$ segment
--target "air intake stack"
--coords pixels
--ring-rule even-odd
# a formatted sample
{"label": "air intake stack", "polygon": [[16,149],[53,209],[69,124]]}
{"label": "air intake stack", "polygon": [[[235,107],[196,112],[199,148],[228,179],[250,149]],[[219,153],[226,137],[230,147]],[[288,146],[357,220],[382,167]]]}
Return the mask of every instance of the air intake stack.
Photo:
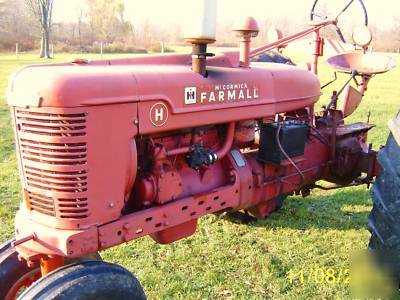
{"label": "air intake stack", "polygon": [[240,37],[240,60],[239,67],[249,68],[250,66],[251,39],[257,36],[259,32],[259,28],[256,20],[252,17],[246,17],[246,18],[237,22],[234,26],[233,31],[236,32],[238,37]]}
{"label": "air intake stack", "polygon": [[207,52],[207,45],[215,42],[216,38],[216,26],[217,4],[217,0],[190,0],[188,4],[190,4],[190,10],[194,13],[190,13],[190,19],[185,26],[185,36],[184,34],[185,41],[192,44],[192,70],[197,73],[201,74],[203,77],[207,76],[206,61],[207,56],[212,56],[212,54]]}

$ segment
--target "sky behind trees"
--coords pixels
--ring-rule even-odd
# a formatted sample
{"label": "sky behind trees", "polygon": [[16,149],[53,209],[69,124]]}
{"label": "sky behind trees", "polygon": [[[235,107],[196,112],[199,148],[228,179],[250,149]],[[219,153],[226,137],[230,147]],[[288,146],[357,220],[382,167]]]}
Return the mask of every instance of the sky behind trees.
{"label": "sky behind trees", "polygon": [[[285,18],[289,23],[292,19],[295,22],[306,22],[313,0],[218,0],[218,23],[231,21],[243,16],[251,15],[261,21]],[[185,0],[125,0],[125,18],[127,21],[138,22],[149,21],[155,25],[174,24],[183,24],[190,16],[190,9],[187,8],[191,1]],[[371,24],[377,24],[383,29],[390,28],[394,23],[395,17],[400,17],[400,4],[398,0],[363,0],[367,7],[371,22]],[[79,0],[60,0],[56,2],[54,10],[54,21],[68,21],[75,22],[79,9],[85,1]],[[333,11],[337,11],[348,3],[348,0],[324,0]],[[353,8],[357,14],[358,7],[356,2]]]}
{"label": "sky behind trees", "polygon": [[[187,25],[192,24],[194,15],[193,2],[202,0],[54,0],[54,5],[50,39],[56,51],[96,52],[104,44],[106,51],[113,52],[142,53],[150,51],[155,52],[161,51],[161,43],[172,51],[174,46],[184,45],[183,34]],[[310,16],[310,10],[314,0],[218,0],[217,40],[215,45],[228,47],[237,46],[237,38],[232,31],[234,21],[250,15],[255,17],[259,23],[260,33],[253,43],[254,47],[267,42],[268,30],[273,27],[280,29],[284,35],[292,34],[307,27]],[[9,51],[15,49],[17,43],[21,52],[36,49],[40,45],[41,29],[28,4],[30,0],[0,0],[0,49]],[[400,0],[364,0],[369,12],[369,24],[374,37],[373,48],[378,51],[400,51],[400,5],[397,4]],[[354,4],[341,16],[339,25],[347,41],[351,41],[351,36],[354,26],[364,23],[363,10],[358,0],[354,0]],[[319,0],[316,13],[333,18],[351,0]],[[338,40],[338,36],[332,26],[322,32],[325,37]]]}

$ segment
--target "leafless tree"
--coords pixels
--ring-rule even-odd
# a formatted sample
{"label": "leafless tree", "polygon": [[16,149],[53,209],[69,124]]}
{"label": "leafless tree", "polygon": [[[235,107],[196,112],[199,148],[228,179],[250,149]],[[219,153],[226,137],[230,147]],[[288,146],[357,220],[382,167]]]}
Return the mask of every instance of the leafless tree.
{"label": "leafless tree", "polygon": [[394,37],[397,43],[398,43],[397,45],[400,50],[400,18],[396,16],[394,19],[394,24],[393,28],[395,36]]}
{"label": "leafless tree", "polygon": [[15,44],[18,43],[20,50],[28,50],[32,49],[34,45],[33,40],[34,37],[37,33],[37,29],[35,23],[26,9],[25,0],[0,0],[0,50],[10,50],[15,49]]}
{"label": "leafless tree", "polygon": [[79,47],[82,51],[82,29],[84,21],[85,12],[85,8],[82,6],[78,8],[77,15],[78,33],[79,45]]}
{"label": "leafless tree", "polygon": [[4,34],[6,31],[4,27],[4,21],[3,21],[6,11],[6,5],[5,0],[0,0],[0,34]]}
{"label": "leafless tree", "polygon": [[49,46],[50,38],[52,23],[52,15],[54,0],[25,0],[28,6],[38,21],[40,25],[41,31],[41,45],[40,58],[51,58]]}
{"label": "leafless tree", "polygon": [[123,0],[86,0],[87,5],[88,9],[88,19],[89,25],[92,31],[92,35],[100,41],[107,43],[112,43],[125,35],[129,29],[128,23],[124,21],[124,12],[125,8]]}

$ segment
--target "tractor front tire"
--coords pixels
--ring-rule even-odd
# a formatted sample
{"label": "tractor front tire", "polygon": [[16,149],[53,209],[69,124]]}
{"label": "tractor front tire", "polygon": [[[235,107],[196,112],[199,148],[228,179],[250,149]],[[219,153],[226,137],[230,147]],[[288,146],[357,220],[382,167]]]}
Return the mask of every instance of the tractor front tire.
{"label": "tractor front tire", "polygon": [[14,240],[9,240],[0,246],[0,299],[9,300],[15,299],[22,290],[28,287],[36,280],[40,278],[41,272],[39,267],[29,268],[25,260],[19,260],[17,251],[11,245]]}
{"label": "tractor front tire", "polygon": [[371,190],[371,194],[373,202],[373,208],[368,219],[368,228],[371,233],[371,237],[369,245],[369,249],[375,254],[379,262],[384,264],[389,269],[396,280],[400,280],[400,186],[400,147],[397,143],[392,134],[390,134],[386,145],[378,154],[378,159],[380,166],[380,173],[377,177],[375,182]]}
{"label": "tractor front tire", "polygon": [[145,294],[137,279],[127,270],[117,265],[99,261],[88,261],[66,266],[56,270],[43,277],[36,282],[20,296],[19,300],[26,300],[30,299],[41,300],[49,299],[56,300],[68,300],[72,299],[87,300],[133,299],[138,300],[146,299]]}
{"label": "tractor front tire", "polygon": [[[41,271],[39,265],[32,267],[33,268],[28,267],[27,262],[23,259],[19,259],[19,255],[15,248],[11,246],[14,239],[12,239],[0,245],[0,300],[12,300],[17,298],[21,292],[30,286],[41,277]],[[65,262],[69,264],[90,260],[97,260],[101,261],[101,257],[98,253],[96,253],[76,259],[70,259]]]}

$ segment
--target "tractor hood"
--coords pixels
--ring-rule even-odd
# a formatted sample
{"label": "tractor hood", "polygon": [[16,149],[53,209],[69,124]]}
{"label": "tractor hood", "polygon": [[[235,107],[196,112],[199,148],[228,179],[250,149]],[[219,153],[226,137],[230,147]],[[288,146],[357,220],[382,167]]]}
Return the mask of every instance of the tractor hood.
{"label": "tractor hood", "polygon": [[[164,62],[158,57],[150,57],[139,59],[113,60],[47,65],[36,65],[26,67],[16,72],[10,81],[8,93],[8,101],[9,105],[20,107],[75,107],[93,105],[102,105],[158,99],[168,102],[173,110],[212,109],[234,105],[255,105],[266,102],[273,103],[301,100],[312,98],[313,102],[317,101],[320,94],[320,86],[318,78],[308,71],[287,65],[268,63],[254,63],[251,68],[232,68],[228,55],[221,56],[208,65],[208,77],[205,78],[191,71],[190,64],[190,56],[186,55],[165,56]],[[187,92],[195,92],[195,99],[187,99]]]}

